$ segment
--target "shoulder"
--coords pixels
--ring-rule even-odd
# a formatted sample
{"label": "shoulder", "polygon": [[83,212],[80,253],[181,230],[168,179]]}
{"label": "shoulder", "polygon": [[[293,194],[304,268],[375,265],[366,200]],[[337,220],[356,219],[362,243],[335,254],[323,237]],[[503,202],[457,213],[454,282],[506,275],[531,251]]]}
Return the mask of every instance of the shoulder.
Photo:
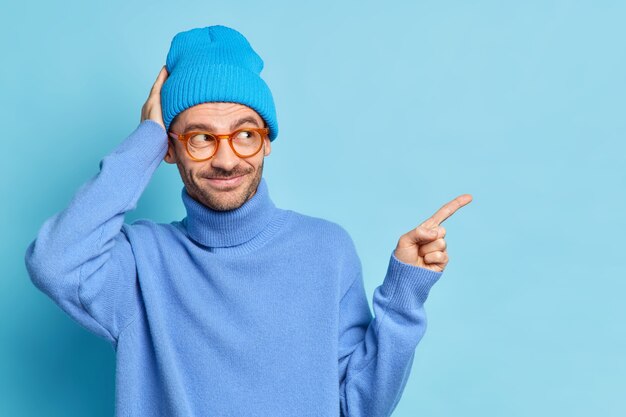
{"label": "shoulder", "polygon": [[325,234],[329,234],[338,237],[349,238],[349,235],[346,229],[338,223],[330,220],[305,214],[291,210],[287,210],[290,214],[292,223],[297,227],[309,229]]}
{"label": "shoulder", "polygon": [[287,210],[290,216],[290,227],[296,236],[325,243],[330,247],[337,249],[345,249],[349,251],[354,251],[354,243],[348,231],[343,226],[336,222],[319,217],[308,215],[291,210]]}
{"label": "shoulder", "polygon": [[291,211],[291,216],[298,230],[290,240],[296,239],[307,253],[329,268],[328,276],[339,276],[341,294],[344,294],[355,278],[359,276],[362,266],[354,241],[345,227],[336,222],[322,218]]}

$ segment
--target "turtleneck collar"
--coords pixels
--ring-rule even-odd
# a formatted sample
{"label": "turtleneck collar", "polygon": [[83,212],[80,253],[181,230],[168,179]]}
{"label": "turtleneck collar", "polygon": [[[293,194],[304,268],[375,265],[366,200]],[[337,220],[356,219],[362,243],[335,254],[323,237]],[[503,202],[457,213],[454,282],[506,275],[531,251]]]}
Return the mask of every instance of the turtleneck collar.
{"label": "turtleneck collar", "polygon": [[254,195],[240,207],[230,211],[216,211],[195,200],[188,193],[184,185],[181,192],[182,199],[188,215],[182,222],[192,239],[208,247],[223,247],[239,245],[248,241],[256,236],[266,228],[278,210],[270,198],[266,181],[263,176]]}

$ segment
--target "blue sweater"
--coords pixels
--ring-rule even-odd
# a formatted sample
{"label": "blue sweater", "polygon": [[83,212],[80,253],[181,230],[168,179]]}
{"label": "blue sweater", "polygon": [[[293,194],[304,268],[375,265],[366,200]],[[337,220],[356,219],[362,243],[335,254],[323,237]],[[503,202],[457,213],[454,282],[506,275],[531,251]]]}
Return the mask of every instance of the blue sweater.
{"label": "blue sweater", "polygon": [[192,416],[326,417],[389,416],[398,403],[408,379],[416,348],[426,329],[424,303],[430,289],[442,273],[400,262],[392,250],[386,275],[373,294],[373,317],[364,291],[361,263],[349,234],[336,223],[275,207],[263,177],[255,195],[239,208],[226,212],[215,211],[190,198],[184,186],[181,193],[187,216],[167,225],[146,220],[124,223],[124,215],[134,207],[168,149],[166,132],[159,124],[147,119],[100,162],[100,172],[80,187],[66,208],[46,221],[26,250],[26,266],[34,285],[50,297],[59,307],[85,328],[109,341],[116,352],[115,416],[120,417]]}

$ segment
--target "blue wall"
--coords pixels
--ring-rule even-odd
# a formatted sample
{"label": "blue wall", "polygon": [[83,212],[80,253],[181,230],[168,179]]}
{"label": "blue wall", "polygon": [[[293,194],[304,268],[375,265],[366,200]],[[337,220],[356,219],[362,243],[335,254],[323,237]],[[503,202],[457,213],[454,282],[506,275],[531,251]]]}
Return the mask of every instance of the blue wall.
{"label": "blue wall", "polygon": [[[115,355],[108,343],[78,326],[31,283],[24,267],[24,251],[45,219],[64,208],[78,187],[98,172],[98,162],[139,124],[141,107],[164,61],[173,34],[194,27],[222,24],[241,30],[266,62],[263,74],[275,97],[280,133],[264,166],[271,193],[276,205],[339,222],[352,234],[362,259],[368,298],[383,279],[389,255],[400,235],[418,225],[448,200],[467,192],[475,199],[445,222],[450,262],[427,302],[428,330],[417,349],[412,374],[394,416],[626,416],[625,250],[626,174],[625,116],[626,112],[626,3],[615,1],[444,1],[420,2],[316,1],[305,5],[294,2],[135,1],[14,2],[3,6],[1,22],[0,108],[3,160],[0,166],[2,197],[0,257],[0,416],[113,416]],[[166,223],[185,217],[180,195],[182,184],[176,167],[162,163],[127,223],[143,217]]]}

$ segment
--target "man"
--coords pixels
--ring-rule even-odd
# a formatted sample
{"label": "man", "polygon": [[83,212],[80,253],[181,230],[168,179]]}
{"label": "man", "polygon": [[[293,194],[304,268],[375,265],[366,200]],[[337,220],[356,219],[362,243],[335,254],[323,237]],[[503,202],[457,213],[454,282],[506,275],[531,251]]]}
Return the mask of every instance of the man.
{"label": "man", "polygon": [[[272,96],[260,73],[264,63],[241,33],[221,25],[183,31],[174,37],[166,61],[143,107],[140,126],[100,162],[100,172],[80,188],[67,208],[46,221],[26,251],[26,265],[34,284],[84,327],[110,341],[116,352],[116,416],[388,416],[396,407],[410,373],[416,346],[425,332],[426,320],[423,306],[432,285],[438,280],[448,261],[442,221],[471,200],[470,195],[460,195],[419,226],[403,235],[391,255],[387,275],[374,293],[372,318],[364,289],[360,260],[348,232],[335,223],[274,206],[261,168],[279,131]],[[182,220],[160,225],[146,219],[124,224],[124,213],[133,209],[161,160],[177,164],[184,185],[180,193],[188,215]]]}

